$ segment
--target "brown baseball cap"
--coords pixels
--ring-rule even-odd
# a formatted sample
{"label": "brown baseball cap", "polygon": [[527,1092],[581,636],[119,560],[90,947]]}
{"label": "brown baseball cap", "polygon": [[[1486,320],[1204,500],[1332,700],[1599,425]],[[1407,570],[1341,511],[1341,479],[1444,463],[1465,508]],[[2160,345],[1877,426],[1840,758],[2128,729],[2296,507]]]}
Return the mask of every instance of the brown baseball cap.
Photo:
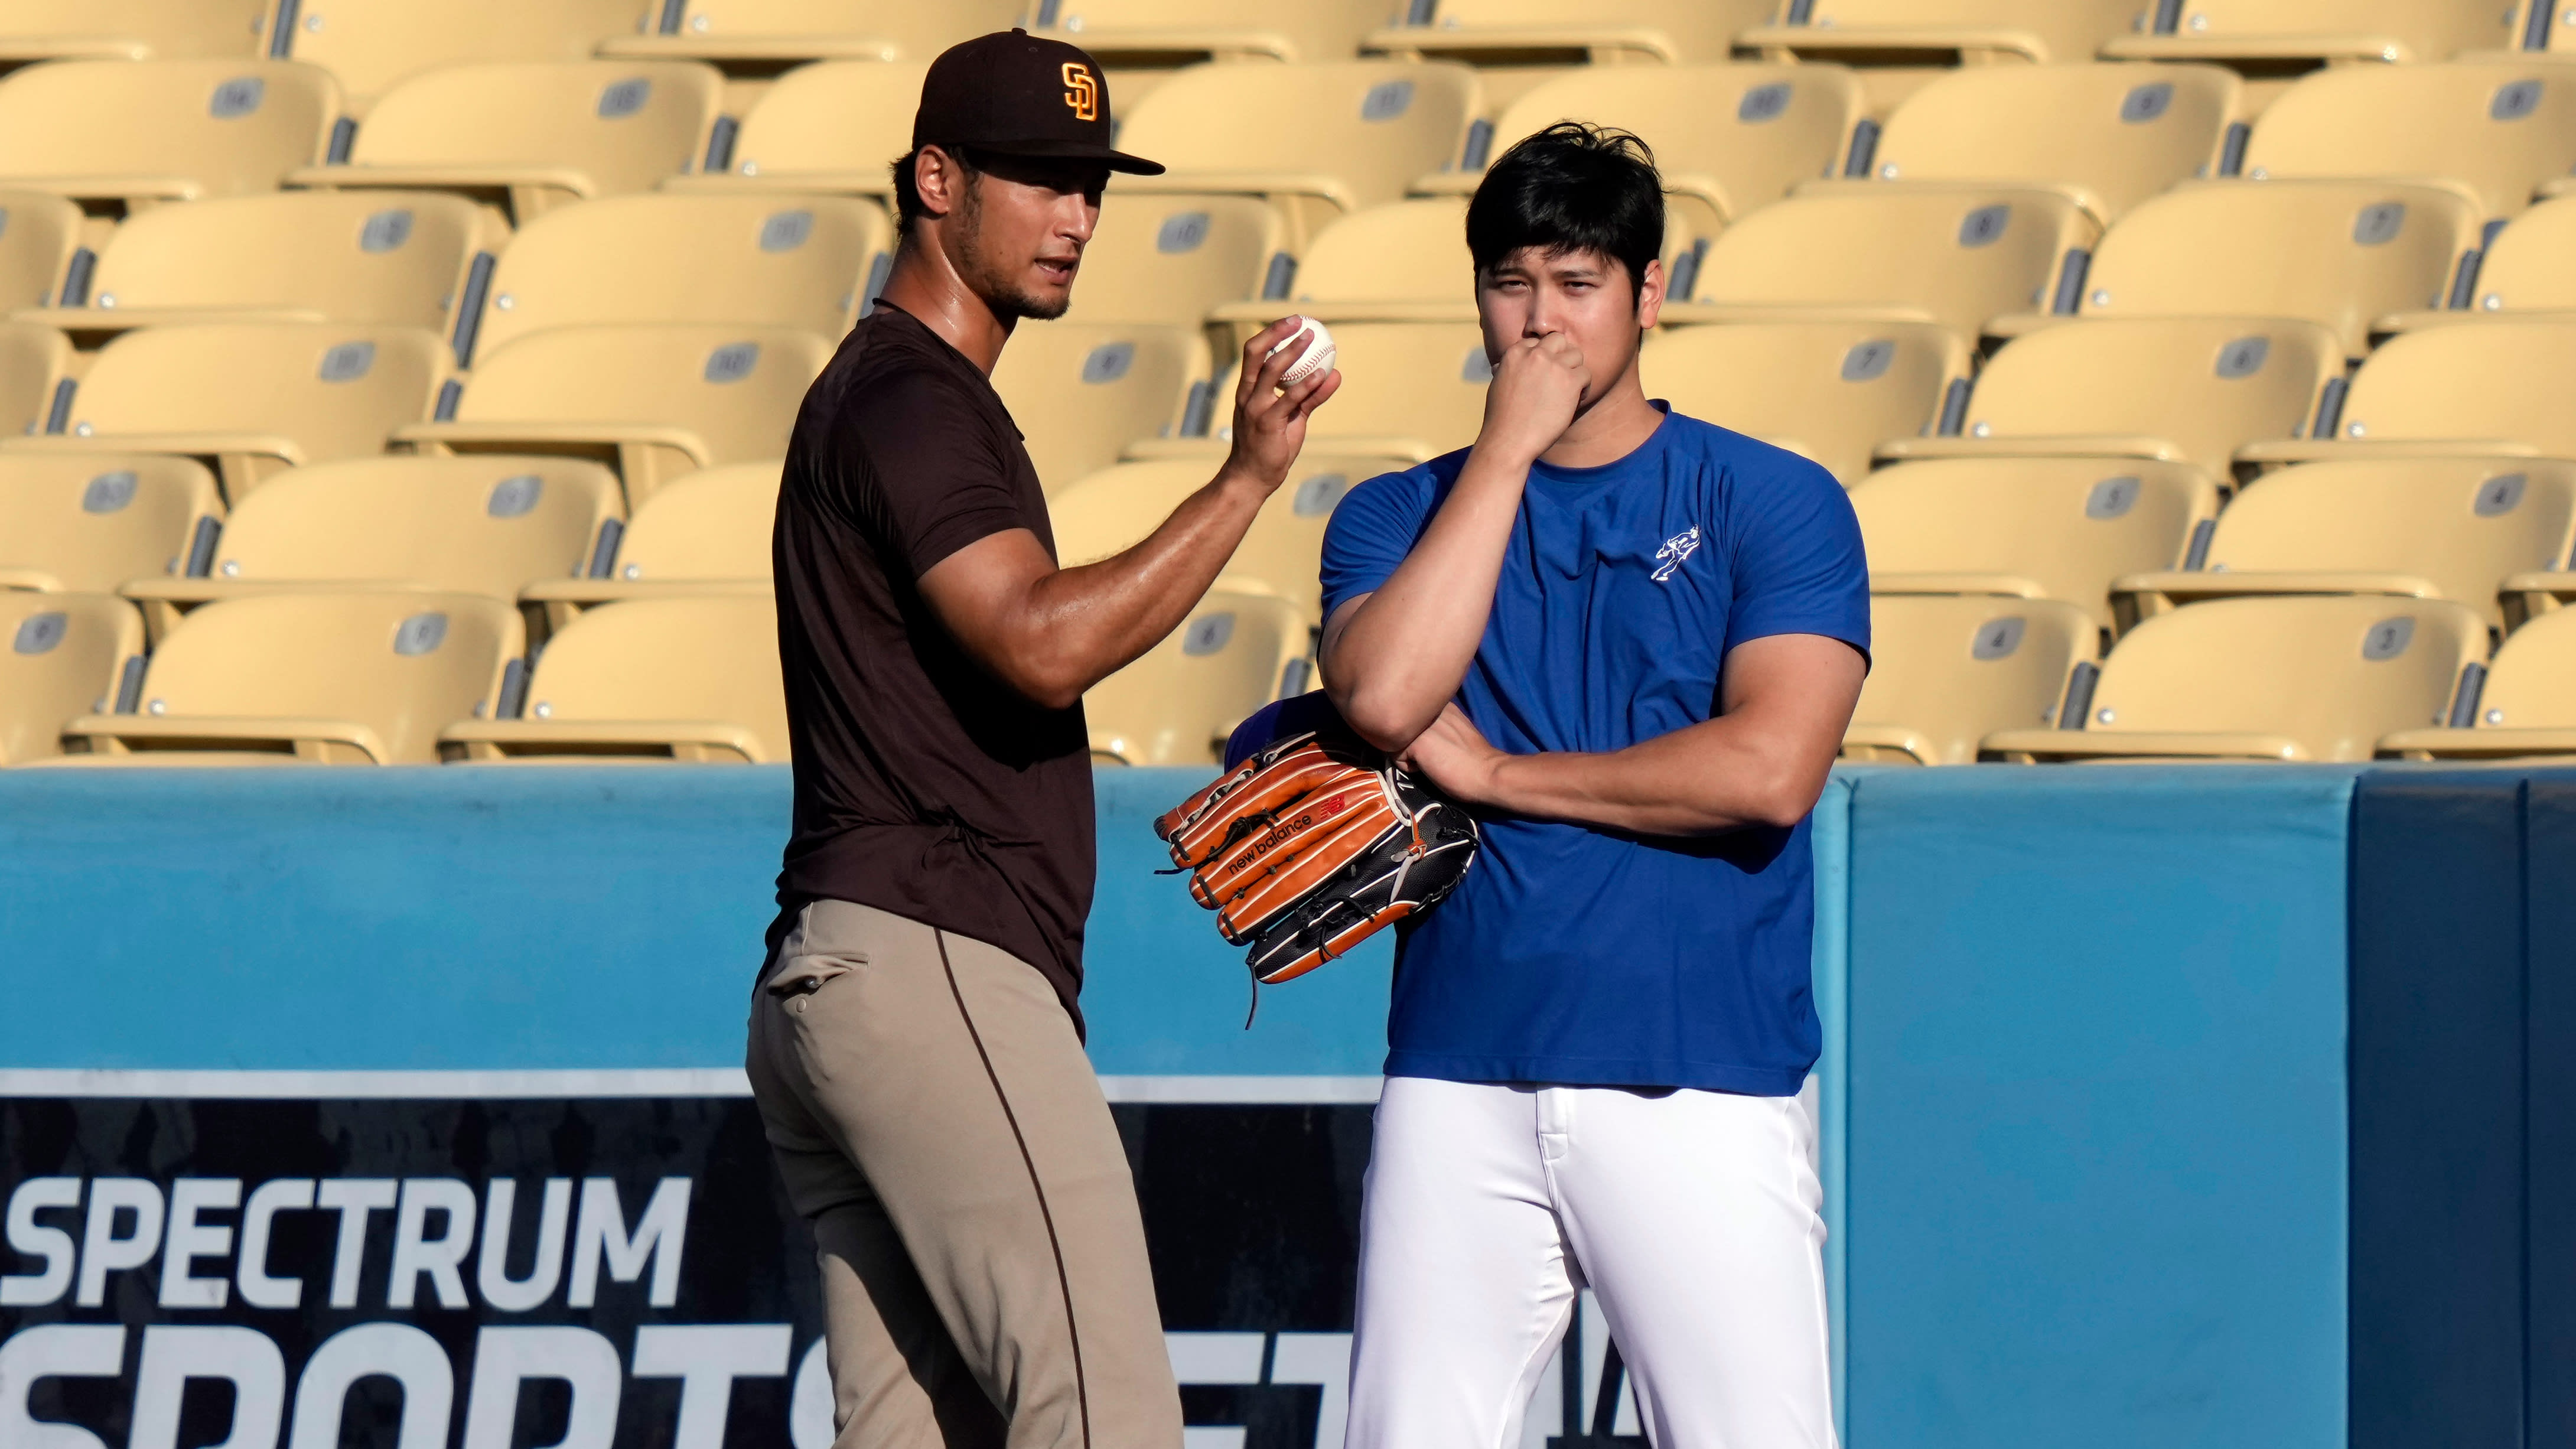
{"label": "brown baseball cap", "polygon": [[1105,76],[1092,56],[1077,47],[1015,29],[962,42],[937,56],[927,71],[912,134],[912,146],[956,145],[1010,155],[1099,161],[1114,171],[1151,175],[1164,173],[1164,165],[1116,150]]}

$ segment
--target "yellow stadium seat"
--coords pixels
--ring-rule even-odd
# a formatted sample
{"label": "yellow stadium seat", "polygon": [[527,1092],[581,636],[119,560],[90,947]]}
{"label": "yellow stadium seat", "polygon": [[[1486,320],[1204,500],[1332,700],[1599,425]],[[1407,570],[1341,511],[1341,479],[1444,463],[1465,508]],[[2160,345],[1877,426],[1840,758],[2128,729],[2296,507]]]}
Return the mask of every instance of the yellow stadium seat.
{"label": "yellow stadium seat", "polygon": [[0,436],[57,430],[64,425],[73,385],[67,377],[72,361],[72,348],[60,332],[36,324],[12,321],[0,323]]}
{"label": "yellow stadium seat", "polygon": [[576,61],[452,65],[419,74],[384,93],[361,126],[345,163],[305,167],[289,174],[289,184],[320,189],[440,189],[506,207],[518,225],[563,202],[651,189],[664,176],[688,170],[704,152],[722,91],[722,77],[710,67],[686,61]]}
{"label": "yellow stadium seat", "polygon": [[1092,754],[1098,760],[1134,765],[1212,766],[1220,761],[1226,739],[1241,720],[1266,703],[1309,687],[1311,628],[1305,615],[1288,599],[1221,588],[1211,591],[1178,629],[1137,660],[1095,685],[1083,698]]}
{"label": "yellow stadium seat", "polygon": [[1308,62],[1352,59],[1362,36],[1387,18],[1387,0],[1304,0],[1292,6],[1264,0],[1038,0],[1031,18],[1033,32],[1079,45],[1113,70],[1164,66],[1193,61],[1259,59]]}
{"label": "yellow stadium seat", "polygon": [[660,184],[669,191],[743,191],[844,194],[891,197],[891,164],[910,152],[910,133],[928,62],[818,62],[792,70],[769,85],[742,117],[727,159],[703,172],[671,176]]}
{"label": "yellow stadium seat", "polygon": [[42,306],[56,301],[76,256],[80,253],[84,222],[78,205],[51,193],[0,188],[0,303]]}
{"label": "yellow stadium seat", "polygon": [[892,251],[891,229],[880,207],[844,197],[689,196],[645,194],[601,199],[555,209],[519,231],[495,270],[472,345],[480,353],[538,330],[626,321],[792,327],[836,341],[855,318],[866,283]]}
{"label": "yellow stadium seat", "polygon": [[439,727],[459,718],[489,716],[503,703],[505,679],[525,647],[515,606],[479,595],[401,591],[267,595],[229,600],[194,611],[155,650],[141,682],[139,713],[89,713],[66,723],[66,741],[125,763],[197,764],[230,756],[276,762],[434,764]]}
{"label": "yellow stadium seat", "polygon": [[[1274,283],[1283,288],[1294,270],[1282,222],[1271,208],[1251,196],[1119,195],[1105,197],[1097,228],[1084,250],[1068,319],[1079,322],[1142,323],[1197,327],[1221,306],[1269,294]],[[1268,303],[1273,315],[1286,310],[1285,304]]]}
{"label": "yellow stadium seat", "polygon": [[1849,494],[1865,538],[1872,591],[1880,595],[1993,595],[2056,600],[2082,608],[2099,627],[2114,626],[2109,596],[2112,579],[2150,569],[2169,569],[2185,563],[2218,512],[2218,488],[2208,475],[2188,464],[2137,460],[2114,463],[2084,458],[1933,459],[1897,465],[1860,479]]}
{"label": "yellow stadium seat", "polygon": [[223,509],[212,473],[192,459],[150,454],[95,454],[87,456],[0,456],[0,588],[105,593],[138,576],[156,572],[178,574],[209,565]]}
{"label": "yellow stadium seat", "polygon": [[1889,117],[1869,165],[1876,182],[2044,186],[2063,191],[2106,224],[2177,182],[2218,173],[2230,128],[2240,114],[2242,83],[2233,72],[2214,66],[2068,63],[1971,67],[1949,74],[1913,93]]}
{"label": "yellow stadium seat", "polygon": [[2576,54],[2576,23],[2566,20],[2562,0],[2516,0],[2507,30],[2508,42],[2494,49],[2463,52],[2463,58],[2486,58],[2502,55],[2533,55],[2543,58]]}
{"label": "yellow stadium seat", "polygon": [[2526,571],[2507,576],[2499,585],[2504,614],[2509,629],[2518,629],[2529,620],[2576,602],[2576,559],[2538,570]]}
{"label": "yellow stadium seat", "polygon": [[1121,149],[1165,163],[1171,170],[1161,177],[1118,176],[1114,189],[1137,192],[1219,192],[1262,196],[1279,209],[1297,251],[1321,226],[1339,215],[1400,197],[1412,178],[1458,162],[1470,120],[1483,108],[1475,71],[1450,62],[1366,61],[1291,65],[1205,65],[1183,68],[1126,110],[1119,141]]}
{"label": "yellow stadium seat", "polygon": [[[1242,592],[1274,594],[1294,602],[1309,622],[1320,622],[1320,552],[1323,533],[1336,504],[1355,484],[1410,465],[1406,460],[1309,452],[1300,456],[1285,482],[1266,502],[1220,576],[1219,586]],[[1214,471],[1212,459],[1173,459],[1119,465],[1082,479],[1049,498],[1058,558],[1068,566],[1096,561],[1126,550],[1149,535],[1186,499],[1209,483]]]}
{"label": "yellow stadium seat", "polygon": [[502,239],[490,217],[471,203],[443,193],[283,193],[152,208],[121,225],[97,259],[84,296],[67,297],[65,306],[21,310],[17,317],[60,328],[86,349],[138,328],[184,322],[355,322],[420,327],[451,334],[461,299],[477,298]]}
{"label": "yellow stadium seat", "polygon": [[64,196],[100,210],[136,209],[153,203],[273,191],[287,174],[318,159],[339,110],[339,88],[326,70],[294,62],[240,59],[63,61],[19,69],[0,81],[0,184]]}
{"label": "yellow stadium seat", "polygon": [[2576,611],[2561,610],[2518,629],[2497,650],[2477,698],[2458,701],[2450,727],[2415,727],[2390,733],[2379,742],[2379,754],[2414,759],[2492,759],[2576,753]]}
{"label": "yellow stadium seat", "polygon": [[1465,199],[1447,196],[1391,202],[1354,212],[1327,225],[1288,272],[1293,279],[1282,296],[1218,306],[1211,315],[1234,324],[1238,344],[1270,321],[1292,311],[1324,320],[1338,329],[1343,323],[1369,321],[1472,322],[1476,317],[1474,265],[1465,240]]}
{"label": "yellow stadium seat", "polygon": [[1665,307],[1663,324],[1817,318],[1930,322],[1973,340],[1991,317],[2050,307],[2060,294],[2061,270],[2079,264],[2099,236],[2100,224],[2065,194],[2043,190],[1960,186],[1935,188],[1853,187],[1791,198],[1758,210],[1718,235],[1699,267],[1691,300]]}
{"label": "yellow stadium seat", "polygon": [[781,478],[781,460],[772,458],[705,469],[682,476],[657,491],[622,528],[611,533],[615,546],[600,548],[582,577],[537,580],[521,590],[521,600],[540,607],[549,633],[562,629],[585,608],[629,599],[771,591],[773,522]]}
{"label": "yellow stadium seat", "polygon": [[791,756],[773,600],[765,592],[717,596],[634,599],[585,612],[548,643],[527,685],[525,712],[514,718],[457,720],[439,735],[440,752],[451,762],[653,760],[711,763],[779,763]]}
{"label": "yellow stadium seat", "polygon": [[2258,440],[2302,437],[2342,376],[2343,352],[2333,334],[2311,323],[2240,318],[2144,318],[2079,321],[2044,328],[2010,342],[1987,363],[1968,402],[1960,435],[1894,439],[1877,450],[1881,460],[1959,456],[2049,456],[2126,457],[2185,461],[2224,478],[2237,451]]}
{"label": "yellow stadium seat", "polygon": [[2523,212],[2537,187],[2576,168],[2576,77],[2551,64],[2498,59],[2431,65],[2338,67],[2304,79],[2273,101],[2256,124],[2244,160],[2244,174],[2252,179],[2373,178],[2446,183],[2465,192],[2491,217],[2508,218]]}
{"label": "yellow stadium seat", "polygon": [[15,0],[0,18],[0,69],[44,61],[68,59],[125,61],[201,57],[248,58],[269,52],[267,26],[274,0]]}
{"label": "yellow stadium seat", "polygon": [[2447,189],[2396,183],[2315,181],[2192,185],[2141,204],[2103,238],[2082,286],[2081,315],[2090,318],[2256,316],[2308,320],[2334,332],[2349,358],[2367,353],[2375,320],[2399,309],[2441,306],[2463,264],[2479,246],[2479,216],[2471,204]]}
{"label": "yellow stadium seat", "polygon": [[2576,322],[2502,320],[2475,326],[2440,326],[2409,331],[2381,345],[2355,374],[2332,435],[2251,443],[2239,451],[2240,462],[2261,467],[2347,456],[2479,456],[2576,458],[2576,408],[2569,407],[2563,380],[2576,374]]}
{"label": "yellow stadium seat", "polygon": [[2171,33],[2122,36],[2103,47],[2104,55],[2120,59],[2211,60],[2255,71],[2350,61],[2424,62],[2445,60],[2461,50],[2514,44],[2507,8],[2452,0],[2181,0]]}
{"label": "yellow stadium seat", "polygon": [[1633,131],[1651,145],[1678,218],[1688,222],[1696,236],[1712,236],[1730,221],[1780,198],[1799,184],[1840,174],[1865,104],[1855,75],[1837,64],[1588,67],[1571,70],[1528,91],[1503,112],[1482,152],[1462,170],[1418,177],[1413,189],[1426,193],[1470,194],[1482,178],[1482,166],[1518,140],[1562,119],[1580,119]]}
{"label": "yellow stadium seat", "polygon": [[1860,63],[1884,63],[1893,57],[1914,64],[1999,60],[2064,62],[2088,59],[2105,40],[2131,30],[2140,12],[2135,0],[1785,0],[1780,23],[1760,25],[1739,34],[1736,44],[1784,59],[1792,56]]}
{"label": "yellow stadium seat", "polygon": [[1051,491],[1117,461],[1124,449],[1142,440],[1204,435],[1215,406],[1208,346],[1198,329],[1163,326],[1063,322],[1020,328],[994,370],[991,381],[1022,433],[1042,484]]}
{"label": "yellow stadium seat", "polygon": [[2576,320],[2576,269],[2567,265],[2567,257],[2576,256],[2576,195],[2538,204],[2498,231],[2479,259],[2470,284],[2454,292],[2454,308],[2435,310],[2405,310],[2377,320],[2375,331],[2394,332],[2422,326],[2493,320]]}
{"label": "yellow stadium seat", "polygon": [[446,373],[447,351],[440,339],[423,329],[324,323],[212,323],[147,328],[122,336],[100,351],[67,408],[68,428],[58,435],[0,441],[0,449],[42,452],[161,452],[213,460],[228,499],[237,504],[260,481],[285,467],[381,453],[393,429],[424,416]]}
{"label": "yellow stadium seat", "polygon": [[2219,518],[2203,569],[2133,573],[2112,584],[2126,614],[2149,616],[2206,599],[2263,595],[2372,594],[2451,600],[2479,611],[2491,625],[2502,626],[2498,584],[2510,575],[2557,566],[2576,541],[2576,462],[2424,459],[2320,462],[2271,473],[2248,488]]}
{"label": "yellow stadium seat", "polygon": [[2488,630],[2477,613],[2459,604],[2438,600],[2375,597],[2236,598],[2195,605],[2147,620],[2126,635],[2102,665],[2081,730],[2015,728],[1990,734],[1981,746],[1987,754],[2026,760],[2176,758],[2311,761],[2366,761],[2381,738],[2397,729],[2445,722],[2466,668],[2486,658]]}
{"label": "yellow stadium seat", "polygon": [[1998,729],[2053,725],[2077,667],[2097,658],[2099,631],[2085,611],[2064,602],[2006,597],[1882,596],[1872,595],[1872,666],[1842,744],[1842,759],[1855,762],[1939,765],[1973,763],[1982,737]]}
{"label": "yellow stadium seat", "polygon": [[142,606],[148,631],[157,640],[189,609],[221,600],[280,592],[416,589],[513,599],[529,582],[580,574],[611,539],[602,530],[621,510],[616,479],[596,464],[559,458],[483,456],[470,458],[379,457],[313,465],[273,477],[231,513],[205,576],[153,574],[126,580],[122,592]]}
{"label": "yellow stadium seat", "polygon": [[685,0],[648,9],[646,33],[609,38],[600,45],[600,55],[624,59],[685,58],[715,63],[731,73],[750,76],[771,75],[796,64],[816,60],[929,60],[950,46],[981,34],[1011,28],[1021,15],[1021,0]]}
{"label": "yellow stadium seat", "polygon": [[1668,399],[1674,410],[1772,442],[1823,464],[1848,486],[1867,471],[1873,444],[1929,432],[1939,423],[1951,386],[1968,376],[1969,352],[1959,337],[1927,323],[1822,321],[1748,323],[1679,329],[1647,343],[1641,363],[1648,396]]}
{"label": "yellow stadium seat", "polygon": [[1735,32],[1768,18],[1774,0],[1599,0],[1583,6],[1557,0],[1441,0],[1422,22],[1377,29],[1362,41],[1365,49],[1412,58],[1430,56],[1505,65],[1640,61],[1675,64],[1726,59]]}
{"label": "yellow stadium seat", "polygon": [[8,643],[0,652],[0,764],[16,764],[59,756],[64,724],[80,716],[106,713],[132,701],[125,696],[129,678],[139,685],[144,645],[142,626],[132,606],[110,595],[94,593],[0,593],[0,634]]}
{"label": "yellow stadium seat", "polygon": [[589,58],[602,38],[637,28],[640,0],[404,0],[296,0],[288,41],[293,58],[326,67],[340,79],[353,114],[364,117],[376,100],[398,82],[439,67],[495,61],[575,61]]}
{"label": "yellow stadium seat", "polygon": [[630,507],[638,507],[667,480],[698,468],[781,455],[803,395],[832,353],[830,342],[800,330],[702,325],[569,326],[530,334],[482,356],[448,419],[399,428],[394,439],[424,453],[528,453],[589,458],[616,466]]}

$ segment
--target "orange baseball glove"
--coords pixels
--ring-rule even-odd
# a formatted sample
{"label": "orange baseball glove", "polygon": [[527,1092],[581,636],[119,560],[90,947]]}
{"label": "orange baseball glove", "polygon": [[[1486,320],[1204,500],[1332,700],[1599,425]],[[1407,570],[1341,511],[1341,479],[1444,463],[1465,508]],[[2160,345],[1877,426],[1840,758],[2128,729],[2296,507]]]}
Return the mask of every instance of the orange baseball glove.
{"label": "orange baseball glove", "polygon": [[1229,943],[1249,946],[1247,961],[1256,982],[1270,984],[1294,978],[1345,952],[1387,925],[1429,908],[1448,894],[1469,867],[1479,839],[1473,819],[1381,756],[1336,733],[1307,732],[1272,742],[1155,822],[1198,903],[1217,912],[1217,927]]}

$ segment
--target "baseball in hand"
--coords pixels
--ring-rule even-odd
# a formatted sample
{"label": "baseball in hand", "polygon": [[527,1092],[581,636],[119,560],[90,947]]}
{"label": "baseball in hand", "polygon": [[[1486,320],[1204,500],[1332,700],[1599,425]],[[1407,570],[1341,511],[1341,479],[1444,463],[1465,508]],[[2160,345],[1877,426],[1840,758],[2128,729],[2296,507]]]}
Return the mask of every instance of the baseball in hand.
{"label": "baseball in hand", "polygon": [[1284,348],[1294,345],[1300,335],[1311,335],[1312,340],[1306,351],[1287,370],[1280,380],[1280,387],[1285,388],[1326,372],[1334,366],[1337,355],[1332,336],[1322,322],[1301,315],[1295,319],[1301,330],[1274,346],[1267,355],[1274,355]]}

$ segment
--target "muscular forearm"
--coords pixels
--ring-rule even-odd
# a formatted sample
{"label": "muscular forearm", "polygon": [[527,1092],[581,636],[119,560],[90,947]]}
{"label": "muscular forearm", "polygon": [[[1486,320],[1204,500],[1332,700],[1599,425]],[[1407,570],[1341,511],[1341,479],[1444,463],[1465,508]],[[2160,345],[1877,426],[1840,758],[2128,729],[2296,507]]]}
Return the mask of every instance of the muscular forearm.
{"label": "muscular forearm", "polygon": [[1341,374],[1330,370],[1283,385],[1284,374],[1308,345],[1289,336],[1297,319],[1288,317],[1247,341],[1236,386],[1232,449],[1213,481],[1186,500],[1146,539],[1109,560],[1062,570],[1029,528],[1013,528],[981,538],[934,564],[919,576],[922,596],[961,645],[1000,681],[1044,707],[1069,708],[1090,687],[1149,650],[1184,620],[1231,558],[1265,501],[1280,484],[1303,446],[1307,416],[1336,392]]}
{"label": "muscular forearm", "polygon": [[1741,717],[1722,716],[1621,750],[1604,753],[1498,754],[1492,757],[1471,803],[1512,815],[1598,826],[1646,835],[1685,836],[1713,834],[1750,826],[1792,826],[1813,807],[1831,761],[1808,759]]}
{"label": "muscular forearm", "polygon": [[991,652],[994,666],[1015,689],[1050,707],[1067,707],[1098,681],[1145,653],[1181,623],[1225,567],[1269,493],[1260,483],[1227,471],[1183,502],[1154,533],[1124,552],[1098,562],[1038,575],[1027,583],[1022,598],[1001,612]]}
{"label": "muscular forearm", "polygon": [[1707,835],[1750,826],[1792,826],[1810,810],[1822,790],[1859,692],[1865,667],[1862,654],[1838,640],[1815,635],[1779,635],[1743,643],[1727,653],[1721,713],[1715,717],[1614,751],[1505,753],[1488,741],[1458,708],[1444,710],[1407,750],[1407,763],[1453,797],[1497,813],[1665,836]]}
{"label": "muscular forearm", "polygon": [[1470,455],[1453,489],[1410,554],[1379,589],[1349,607],[1324,643],[1324,683],[1344,717],[1365,737],[1382,748],[1400,749],[1417,735],[1456,693],[1482,639],[1529,466],[1527,459],[1487,455],[1482,447]]}

